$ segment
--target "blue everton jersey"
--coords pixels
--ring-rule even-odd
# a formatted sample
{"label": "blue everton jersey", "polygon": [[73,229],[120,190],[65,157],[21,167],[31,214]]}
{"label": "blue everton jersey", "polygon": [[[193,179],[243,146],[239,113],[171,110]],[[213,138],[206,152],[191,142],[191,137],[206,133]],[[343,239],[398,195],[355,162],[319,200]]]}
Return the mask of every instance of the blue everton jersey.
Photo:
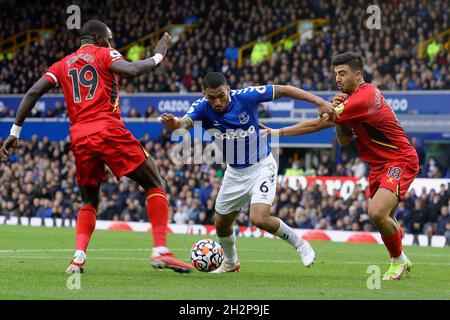
{"label": "blue everton jersey", "polygon": [[216,113],[212,106],[207,101],[205,97],[194,102],[188,110],[185,116],[192,120],[195,125],[199,122],[198,124],[202,126],[212,138],[222,153],[224,161],[234,168],[244,168],[256,163],[267,157],[270,153],[270,147],[268,137],[259,137],[258,114],[258,107],[261,102],[268,102],[274,99],[275,93],[273,85],[250,87],[239,90],[231,90],[230,94],[231,100],[229,105],[225,113],[221,114]]}

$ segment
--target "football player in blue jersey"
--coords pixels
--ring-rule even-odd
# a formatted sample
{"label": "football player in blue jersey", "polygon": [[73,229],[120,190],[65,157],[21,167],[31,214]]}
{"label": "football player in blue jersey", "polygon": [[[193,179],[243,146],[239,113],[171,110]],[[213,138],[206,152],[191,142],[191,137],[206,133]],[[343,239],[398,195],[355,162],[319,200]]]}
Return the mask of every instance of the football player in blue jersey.
{"label": "football player in blue jersey", "polygon": [[315,257],[315,252],[307,241],[300,238],[293,230],[280,219],[269,214],[276,192],[278,166],[272,154],[267,137],[259,136],[258,117],[258,105],[262,102],[266,102],[285,97],[307,101],[317,105],[320,114],[334,115],[332,103],[305,91],[289,85],[268,85],[245,88],[241,90],[230,90],[224,75],[218,72],[210,72],[203,79],[202,86],[204,98],[195,101],[188,110],[185,116],[181,118],[166,113],[161,115],[160,121],[171,130],[181,129],[188,129],[195,125],[199,125],[215,138],[214,141],[220,150],[227,165],[222,185],[216,199],[215,212],[215,224],[218,240],[224,249],[225,259],[221,267],[212,272],[218,273],[239,271],[240,265],[236,248],[236,238],[233,228],[234,221],[240,209],[250,203],[250,220],[253,225],[283,239],[296,249],[303,263],[307,267],[313,264]]}

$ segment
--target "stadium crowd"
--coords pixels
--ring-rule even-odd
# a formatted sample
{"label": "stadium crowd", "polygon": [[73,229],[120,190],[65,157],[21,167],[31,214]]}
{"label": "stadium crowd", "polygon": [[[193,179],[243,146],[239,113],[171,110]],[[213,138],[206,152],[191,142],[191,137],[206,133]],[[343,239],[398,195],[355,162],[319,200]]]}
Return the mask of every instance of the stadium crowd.
{"label": "stadium crowd", "polygon": [[[348,50],[359,51],[365,56],[365,78],[385,90],[450,89],[450,52],[446,38],[438,38],[428,46],[424,58],[417,58],[418,43],[449,28],[449,2],[444,0],[395,1],[378,1],[381,12],[381,30],[366,29],[367,5],[363,0],[353,1],[351,5],[341,0],[324,1],[318,0],[301,2],[285,0],[231,1],[182,0],[139,2],[130,0],[120,1],[108,0],[104,6],[97,6],[94,2],[86,0],[72,1],[29,1],[15,0],[9,5],[3,2],[4,9],[0,13],[0,35],[3,40],[13,33],[32,28],[54,28],[54,35],[49,34],[41,41],[33,44],[29,50],[20,50],[13,55],[0,56],[0,93],[24,93],[39,76],[54,62],[78,48],[76,32],[67,32],[66,22],[67,18],[66,7],[72,4],[79,4],[83,21],[92,18],[100,19],[110,26],[114,35],[115,46],[119,48],[169,24],[186,23],[198,24],[202,28],[189,28],[175,39],[168,56],[156,72],[133,79],[121,78],[121,89],[126,92],[200,92],[199,78],[209,71],[221,71],[226,74],[232,87],[239,88],[250,85],[265,83],[277,83],[292,84],[307,90],[336,90],[334,76],[330,68],[331,55]],[[312,38],[303,42],[285,43],[277,49],[273,49],[273,44],[268,44],[263,59],[245,59],[242,69],[237,67],[237,49],[250,41],[266,44],[265,35],[297,19],[327,18],[330,23]]]}
{"label": "stadium crowd", "polygon": [[[0,163],[0,214],[8,218],[12,216],[31,217],[47,217],[68,219],[72,221],[81,205],[81,199],[75,181],[75,165],[68,141],[54,142],[34,136],[30,141],[23,141],[7,163]],[[170,141],[169,132],[164,129],[160,137],[154,141],[147,135],[141,139],[141,143],[151,153],[162,175],[167,180],[167,188],[170,204],[170,222],[178,224],[213,224],[215,199],[217,195],[226,165],[178,165],[171,161],[171,153],[174,146]],[[311,185],[305,190],[296,191],[283,184],[279,184],[276,198],[270,214],[279,217],[294,228],[333,230],[374,231],[374,227],[369,220],[367,209],[369,200],[361,187],[357,187],[352,195],[346,200],[336,194],[329,195],[325,188],[315,184]],[[408,192],[404,200],[400,203],[397,214],[398,218],[406,233],[417,234],[433,234],[450,236],[450,193],[443,184],[440,189],[428,193],[424,189],[418,198],[413,191]],[[117,183],[116,178],[108,171],[106,183],[102,183],[98,219],[133,221],[146,221],[145,204],[145,193],[133,182],[124,177]],[[364,166],[358,159],[351,156],[343,157],[344,162],[336,166],[327,152],[315,153],[310,167],[304,167],[305,171],[312,170],[318,175],[368,176]],[[287,175],[290,167],[303,168],[304,163],[280,152],[280,174]],[[248,216],[244,207],[236,222],[240,226],[250,226]],[[196,143],[194,148],[202,148],[201,143]]]}

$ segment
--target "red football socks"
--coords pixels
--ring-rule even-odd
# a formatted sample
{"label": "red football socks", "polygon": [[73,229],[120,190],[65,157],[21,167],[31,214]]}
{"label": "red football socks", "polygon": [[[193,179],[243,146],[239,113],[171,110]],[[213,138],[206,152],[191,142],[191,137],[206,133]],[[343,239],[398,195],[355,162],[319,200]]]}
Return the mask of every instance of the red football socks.
{"label": "red football socks", "polygon": [[158,188],[150,188],[147,192],[147,214],[152,226],[154,241],[154,247],[167,247],[167,240],[166,236],[168,220],[168,202],[165,190]]}
{"label": "red football socks", "polygon": [[92,234],[95,228],[96,222],[96,210],[93,206],[85,205],[80,209],[78,213],[76,233],[76,250],[86,251],[88,245]]}
{"label": "red football socks", "polygon": [[402,253],[402,233],[401,229],[394,234],[390,236],[386,237],[383,236],[381,237],[388,251],[389,251],[390,257],[395,258],[399,257]]}

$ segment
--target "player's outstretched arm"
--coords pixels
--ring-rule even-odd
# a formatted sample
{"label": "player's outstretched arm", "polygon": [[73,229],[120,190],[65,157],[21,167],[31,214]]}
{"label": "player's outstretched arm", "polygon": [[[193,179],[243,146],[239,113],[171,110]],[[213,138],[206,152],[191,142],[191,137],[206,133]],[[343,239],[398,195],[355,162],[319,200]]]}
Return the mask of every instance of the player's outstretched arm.
{"label": "player's outstretched arm", "polygon": [[10,134],[4,143],[1,149],[1,160],[7,160],[10,154],[12,154],[17,146],[18,141],[20,134],[21,129],[24,122],[29,113],[34,107],[37,101],[40,97],[51,89],[55,85],[48,80],[44,78],[40,78],[27,92],[21,102],[18,111],[16,115],[15,121],[11,129]]}
{"label": "player's outstretched arm", "polygon": [[269,128],[261,124],[258,126],[262,129],[266,131],[263,132],[268,135],[279,136],[294,136],[303,135],[319,131],[328,128],[335,126],[336,124],[326,118],[318,118],[304,121],[296,124],[292,126],[284,127],[279,129],[275,129]]}
{"label": "player's outstretched arm", "polygon": [[335,111],[333,107],[333,104],[318,96],[311,93],[290,85],[275,85],[274,88],[275,92],[274,99],[283,98],[281,97],[286,97],[298,100],[302,100],[307,101],[314,104],[318,107],[319,115],[328,114],[330,119],[335,119]]}
{"label": "player's outstretched arm", "polygon": [[166,32],[163,36],[159,41],[155,49],[155,55],[147,59],[131,62],[121,59],[116,61],[111,64],[111,71],[117,74],[128,77],[136,77],[149,72],[157,65],[162,61],[167,52],[171,39],[170,35]]}
{"label": "player's outstretched arm", "polygon": [[184,129],[188,129],[193,126],[192,125],[192,121],[187,117],[186,116],[180,119],[172,114],[167,113],[163,113],[158,119],[161,123],[168,128],[173,131],[180,128]]}

